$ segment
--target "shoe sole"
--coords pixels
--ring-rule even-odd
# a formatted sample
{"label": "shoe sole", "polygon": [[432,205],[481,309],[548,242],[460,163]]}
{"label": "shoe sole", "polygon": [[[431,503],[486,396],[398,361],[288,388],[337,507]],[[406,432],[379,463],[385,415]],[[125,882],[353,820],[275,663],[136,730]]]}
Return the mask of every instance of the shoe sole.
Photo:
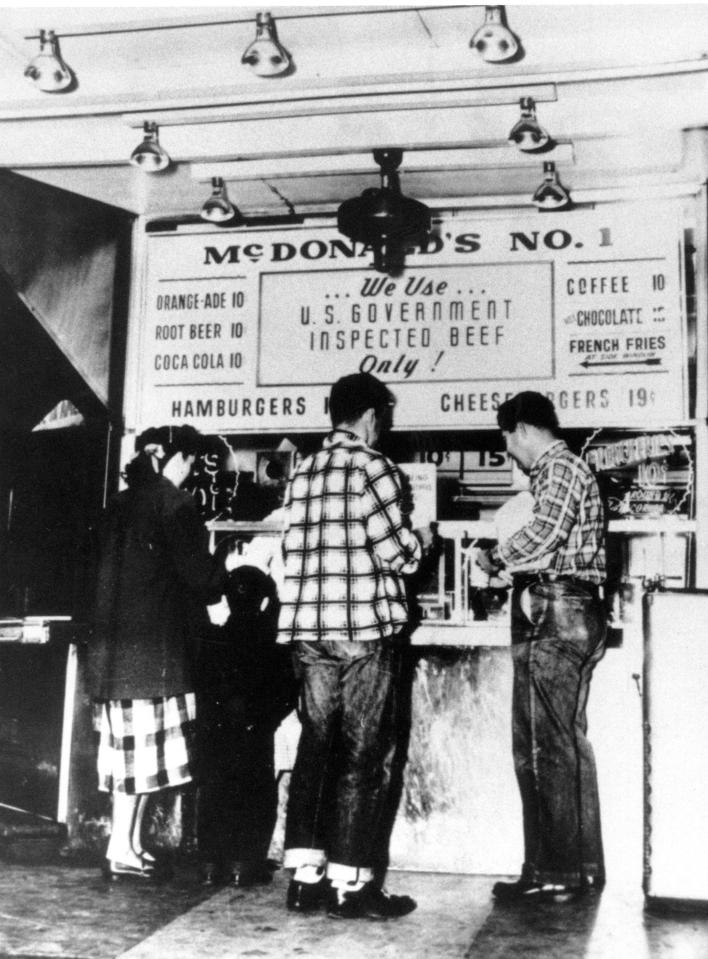
{"label": "shoe sole", "polygon": [[353,913],[349,914],[328,910],[326,915],[330,918],[344,921],[351,920],[387,921],[390,918],[397,918],[392,916],[384,916],[379,914],[361,913]]}
{"label": "shoe sole", "polygon": [[495,902],[500,905],[516,906],[517,905],[534,905],[544,903],[561,904],[565,904],[576,901],[586,895],[586,890],[569,890],[566,892],[532,892],[515,896],[494,896]]}
{"label": "shoe sole", "polygon": [[353,910],[350,912],[342,911],[341,908],[333,907],[328,907],[327,914],[330,918],[341,919],[367,919],[375,921],[385,921],[391,919],[398,919],[410,914],[417,908],[417,904],[403,911],[387,913],[389,914],[368,910],[359,911]]}
{"label": "shoe sole", "polygon": [[171,879],[173,875],[172,869],[166,866],[156,865],[158,866],[142,869],[117,869],[107,866],[101,867],[101,874],[104,879],[109,882],[133,881],[144,882],[162,882]]}
{"label": "shoe sole", "polygon": [[131,872],[114,871],[110,870],[102,873],[104,879],[109,882],[130,882],[135,881],[142,882],[159,881],[160,877],[153,871],[147,871],[143,872],[137,871],[133,873]]}

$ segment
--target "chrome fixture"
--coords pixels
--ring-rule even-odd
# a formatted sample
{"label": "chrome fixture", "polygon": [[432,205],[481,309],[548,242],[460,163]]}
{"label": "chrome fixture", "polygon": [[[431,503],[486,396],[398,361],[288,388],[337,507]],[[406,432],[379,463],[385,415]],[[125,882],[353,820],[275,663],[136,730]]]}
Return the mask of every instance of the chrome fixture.
{"label": "chrome fixture", "polygon": [[544,175],[544,180],[533,195],[532,202],[541,210],[557,210],[569,207],[571,203],[570,193],[560,184],[554,162],[547,161],[543,163]]}
{"label": "chrome fixture", "polygon": [[158,127],[154,121],[146,121],[143,126],[144,134],[144,139],[133,151],[130,157],[131,164],[149,173],[159,172],[167,168],[170,163],[170,158],[159,142]]}
{"label": "chrome fixture", "polygon": [[276,25],[269,12],[262,13],[258,12],[256,22],[256,36],[243,53],[241,60],[242,64],[249,66],[256,75],[263,77],[273,77],[282,75],[292,71],[292,60],[290,54],[278,41]]}
{"label": "chrome fixture", "polygon": [[485,6],[485,19],[483,24],[473,35],[470,41],[470,47],[476,50],[485,61],[493,63],[504,62],[517,58],[520,54],[521,50],[519,41],[506,24],[505,8],[501,6]]}
{"label": "chrome fixture", "polygon": [[241,215],[237,208],[229,201],[223,179],[219,177],[213,177],[211,181],[212,185],[212,192],[210,196],[204,203],[200,212],[201,218],[209,222],[222,223],[242,219]]}
{"label": "chrome fixture", "polygon": [[75,77],[71,70],[63,60],[60,53],[58,40],[53,30],[40,30],[39,38],[40,44],[40,52],[30,61],[23,74],[39,89],[45,92],[59,92],[67,90],[75,84]]}
{"label": "chrome fixture", "polygon": [[539,124],[536,117],[535,103],[532,97],[521,97],[520,102],[521,116],[511,130],[508,137],[509,141],[515,143],[519,150],[523,152],[533,152],[540,151],[550,146],[552,142],[549,134]]}

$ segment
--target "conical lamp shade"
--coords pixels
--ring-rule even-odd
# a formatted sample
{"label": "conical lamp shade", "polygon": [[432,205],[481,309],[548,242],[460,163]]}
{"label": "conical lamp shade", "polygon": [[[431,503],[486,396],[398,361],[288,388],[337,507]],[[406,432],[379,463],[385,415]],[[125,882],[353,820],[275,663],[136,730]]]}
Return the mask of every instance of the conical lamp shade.
{"label": "conical lamp shade", "polygon": [[144,125],[144,139],[133,151],[130,158],[131,164],[147,172],[158,172],[167,168],[171,162],[169,156],[159,143],[157,125],[147,121]]}
{"label": "conical lamp shade", "polygon": [[531,201],[541,210],[556,210],[565,208],[571,205],[570,195],[559,181],[554,162],[546,162],[544,166],[544,180],[535,192]]}
{"label": "conical lamp shade", "polygon": [[241,60],[243,64],[249,66],[257,76],[266,77],[280,76],[292,70],[292,61],[289,53],[278,41],[275,23],[269,13],[258,13],[256,24],[256,37],[243,53]]}
{"label": "conical lamp shade", "polygon": [[40,30],[40,53],[30,61],[24,72],[25,77],[44,92],[61,92],[72,86],[74,79],[72,72],[62,59],[59,50],[58,41],[53,31]]}
{"label": "conical lamp shade", "polygon": [[239,211],[228,199],[225,186],[222,178],[212,178],[212,194],[204,203],[200,212],[201,218],[209,222],[222,223],[231,221],[240,217]]}
{"label": "conical lamp shade", "polygon": [[551,137],[540,125],[537,120],[534,102],[532,98],[527,98],[521,98],[521,116],[509,133],[509,141],[515,143],[519,150],[523,152],[533,152],[542,150],[551,144]]}
{"label": "conical lamp shade", "polygon": [[470,41],[470,46],[477,51],[484,61],[493,63],[509,61],[518,55],[520,49],[518,40],[505,24],[503,6],[486,6],[485,11],[485,22],[474,34]]}

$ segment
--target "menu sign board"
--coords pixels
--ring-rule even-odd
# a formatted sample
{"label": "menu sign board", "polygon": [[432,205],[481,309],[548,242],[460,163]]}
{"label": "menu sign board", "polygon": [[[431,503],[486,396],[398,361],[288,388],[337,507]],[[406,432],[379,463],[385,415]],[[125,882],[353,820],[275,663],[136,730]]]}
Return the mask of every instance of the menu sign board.
{"label": "menu sign board", "polygon": [[448,217],[438,222],[424,248],[409,251],[402,274],[390,277],[373,271],[370,250],[343,237],[334,227],[315,226],[274,230],[209,232],[148,236],[147,276],[133,360],[138,391],[134,426],[189,421],[205,432],[319,431],[329,428],[327,398],[330,385],[337,377],[356,371],[372,372],[388,384],[397,396],[396,428],[444,429],[494,426],[497,405],[521,389],[544,391],[555,401],[563,426],[590,427],[680,423],[687,418],[687,345],[681,281],[681,220],[676,204],[658,207],[639,205],[499,219]]}

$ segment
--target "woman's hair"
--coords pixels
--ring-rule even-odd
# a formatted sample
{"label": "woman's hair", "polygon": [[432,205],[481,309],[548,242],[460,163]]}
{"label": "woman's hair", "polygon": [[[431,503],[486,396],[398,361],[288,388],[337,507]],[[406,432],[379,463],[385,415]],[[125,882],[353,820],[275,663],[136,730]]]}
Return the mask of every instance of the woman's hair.
{"label": "woman's hair", "polygon": [[198,455],[205,450],[205,438],[192,426],[184,425],[182,426],[168,426],[148,428],[136,437],[135,444],[136,455],[126,466],[123,474],[128,487],[141,485],[154,479],[156,475],[154,464],[156,462],[160,474],[169,460],[177,453],[181,453],[185,456]]}

